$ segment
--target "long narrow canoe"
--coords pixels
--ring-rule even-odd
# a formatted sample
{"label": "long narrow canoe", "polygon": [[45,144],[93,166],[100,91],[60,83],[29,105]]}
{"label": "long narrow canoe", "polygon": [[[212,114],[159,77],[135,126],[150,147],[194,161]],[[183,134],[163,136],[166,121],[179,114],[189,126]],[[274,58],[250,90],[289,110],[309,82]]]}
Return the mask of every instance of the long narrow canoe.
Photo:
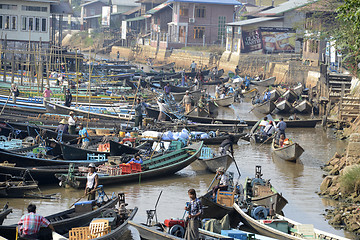
{"label": "long narrow canoe", "polygon": [[3,209],[0,213],[0,225],[4,224],[3,223],[3,222],[7,216],[8,215],[12,212],[12,209],[10,208],[6,209]]}
{"label": "long narrow canoe", "polygon": [[[189,87],[175,86],[170,84],[171,90],[171,92],[176,93],[182,93],[187,91],[191,91],[194,87],[195,85]],[[163,88],[165,87],[167,83],[162,81],[160,81],[160,85],[162,89]]]}
{"label": "long narrow canoe", "polygon": [[272,148],[273,154],[280,158],[281,159],[287,161],[294,162],[301,156],[304,151],[304,149],[297,143],[293,143],[289,145],[282,147],[276,147],[275,144],[275,138],[272,143]]}
{"label": "long narrow canoe", "polygon": [[[107,185],[135,181],[158,178],[170,175],[186,167],[196,160],[200,153],[204,142],[198,142],[187,147],[159,156],[144,161],[142,165],[142,171],[140,172],[121,175],[109,176],[111,175],[99,175],[99,184]],[[67,175],[61,174],[57,175],[62,183],[62,187],[67,185],[77,189],[85,187],[87,179],[87,177],[82,175],[75,175],[71,176],[72,181],[68,179]]]}
{"label": "long narrow canoe", "polygon": [[[95,218],[101,216],[102,212],[107,209],[114,207],[118,201],[118,197],[111,199],[103,204],[99,207],[91,211],[85,212],[78,212],[73,208],[54,214],[50,215],[46,217],[51,223],[55,229],[56,233],[63,234],[68,233],[69,229],[76,227],[80,227],[88,224]],[[16,239],[15,234],[16,236],[16,229],[17,225],[16,224],[7,226],[1,225],[0,228],[0,236],[4,237],[7,239]],[[40,231],[40,235],[44,237],[40,239],[52,239],[45,236],[51,236],[51,229],[45,229]]]}
{"label": "long narrow canoe", "polygon": [[68,115],[70,111],[74,112],[76,116],[81,116],[89,118],[94,118],[118,121],[127,121],[132,120],[131,117],[125,117],[108,114],[94,113],[96,112],[86,111],[74,108],[70,108],[63,105],[52,102],[51,102],[44,100],[47,111],[54,113]]}
{"label": "long narrow canoe", "polygon": [[[189,95],[192,96],[194,101],[197,102],[200,98],[201,94],[201,90],[194,90],[196,91],[191,91],[190,90]],[[177,102],[181,101],[186,94],[186,92],[181,92],[183,93],[172,93],[173,96],[176,102],[177,100]]]}
{"label": "long narrow canoe", "polygon": [[[306,236],[306,238],[302,237],[303,234],[308,235],[312,233],[309,230],[311,225],[307,224],[303,226],[307,229],[305,234],[295,229],[301,229],[303,224],[294,221],[276,214],[276,219],[280,220],[287,221],[289,225],[289,231],[288,233],[280,231],[265,224],[265,222],[272,223],[275,219],[269,220],[256,220],[247,214],[242,210],[238,204],[234,203],[233,208],[238,212],[241,217],[242,222],[246,225],[256,230],[259,234],[281,240],[293,240],[316,239],[321,239],[344,240],[349,240],[348,238],[342,237],[313,228],[312,236]],[[276,222],[273,223],[276,224]],[[289,233],[292,232],[292,234]]]}
{"label": "long narrow canoe", "polygon": [[15,163],[17,167],[18,166],[20,167],[37,166],[64,165],[72,163],[76,164],[80,164],[87,165],[91,163],[95,163],[96,165],[104,163],[104,161],[88,160],[58,160],[41,158],[37,158],[29,157],[24,155],[9,151],[0,149],[0,159],[6,160],[10,163]]}

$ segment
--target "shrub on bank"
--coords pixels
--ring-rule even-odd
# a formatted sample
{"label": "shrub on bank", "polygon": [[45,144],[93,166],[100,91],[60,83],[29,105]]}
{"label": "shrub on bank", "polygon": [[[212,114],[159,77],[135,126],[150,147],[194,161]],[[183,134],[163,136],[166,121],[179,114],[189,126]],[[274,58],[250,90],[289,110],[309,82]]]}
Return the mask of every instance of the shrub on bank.
{"label": "shrub on bank", "polygon": [[350,194],[355,192],[360,193],[360,165],[356,165],[358,166],[354,166],[341,176],[339,180],[340,180],[340,184],[341,186],[342,192],[346,194]]}

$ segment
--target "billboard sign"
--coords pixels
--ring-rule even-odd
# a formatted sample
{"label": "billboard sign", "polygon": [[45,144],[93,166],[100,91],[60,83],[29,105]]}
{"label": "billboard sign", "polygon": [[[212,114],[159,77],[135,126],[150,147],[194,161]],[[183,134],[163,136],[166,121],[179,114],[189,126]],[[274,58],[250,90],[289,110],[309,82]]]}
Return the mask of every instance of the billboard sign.
{"label": "billboard sign", "polygon": [[263,47],[264,52],[267,53],[281,53],[279,52],[294,53],[295,51],[295,43],[296,35],[295,30],[291,29],[292,28],[268,27],[261,27],[260,29],[262,37]]}
{"label": "billboard sign", "polygon": [[101,22],[102,26],[110,26],[110,10],[111,12],[110,6],[103,6],[102,9],[102,17]]}
{"label": "billboard sign", "polygon": [[259,29],[255,29],[257,30],[247,31],[243,31],[242,34],[242,38],[243,42],[242,47],[242,52],[247,53],[245,52],[250,52],[262,49],[262,45],[261,34]]}

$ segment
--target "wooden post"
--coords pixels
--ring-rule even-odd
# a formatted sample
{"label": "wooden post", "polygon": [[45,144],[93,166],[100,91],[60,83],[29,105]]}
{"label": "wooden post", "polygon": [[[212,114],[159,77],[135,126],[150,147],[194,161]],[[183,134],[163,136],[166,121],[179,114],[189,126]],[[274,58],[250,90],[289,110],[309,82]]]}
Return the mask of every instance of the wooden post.
{"label": "wooden post", "polygon": [[24,68],[23,59],[23,54],[21,54],[20,57],[20,75],[21,73],[20,80],[20,84],[22,87],[23,83],[23,72]]}
{"label": "wooden post", "polygon": [[6,82],[6,75],[7,63],[6,54],[5,50],[7,49],[7,34],[5,34],[4,47],[3,55],[1,56],[3,61],[3,81]]}
{"label": "wooden post", "polygon": [[341,88],[341,94],[339,102],[338,117],[338,121],[341,121],[342,119],[342,105],[345,89],[345,85],[346,84],[342,83]]}
{"label": "wooden post", "polygon": [[15,66],[15,55],[14,50],[12,54],[11,65],[11,74],[12,72],[11,77],[11,83],[14,83]]}

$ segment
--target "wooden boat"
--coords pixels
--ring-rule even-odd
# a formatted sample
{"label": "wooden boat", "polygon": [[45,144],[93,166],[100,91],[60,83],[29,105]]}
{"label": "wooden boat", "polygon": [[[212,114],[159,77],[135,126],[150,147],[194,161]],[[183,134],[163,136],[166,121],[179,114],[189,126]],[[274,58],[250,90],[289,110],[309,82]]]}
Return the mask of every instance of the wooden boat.
{"label": "wooden boat", "polygon": [[[118,197],[114,197],[100,204],[99,206],[95,207],[90,211],[80,211],[75,208],[73,208],[54,214],[45,217],[51,222],[56,232],[60,234],[64,234],[68,232],[71,228],[76,227],[80,227],[89,224],[92,220],[94,218],[101,216],[106,209],[113,208],[118,201]],[[7,225],[9,226],[0,225],[0,236],[4,237],[7,239],[16,239],[16,230],[17,224],[12,225]],[[48,234],[51,234],[51,229],[43,228],[40,233],[41,239],[51,239]]]}
{"label": "wooden boat", "polygon": [[[187,147],[159,156],[153,158],[148,160],[145,160],[141,166],[143,170],[141,172],[137,172],[128,174],[111,176],[109,175],[99,175],[99,184],[107,185],[135,181],[150,179],[152,179],[165,176],[170,175],[184,168],[192,163],[200,154],[201,149],[203,145],[203,142],[198,142]],[[61,174],[63,175],[57,175],[64,186],[68,185],[74,188],[84,188],[87,180],[86,176],[78,175],[74,175],[69,178],[71,178],[70,182],[67,175]]]}
{"label": "wooden boat", "polygon": [[268,114],[272,112],[276,107],[275,103],[272,101],[266,101],[266,102],[255,104],[253,105],[253,109],[258,112],[262,114]]}
{"label": "wooden boat", "polygon": [[108,152],[100,152],[95,150],[87,149],[83,149],[78,145],[71,145],[60,143],[59,144],[61,148],[63,159],[68,160],[86,160],[88,155],[88,154],[103,155],[108,156],[111,154]]}
{"label": "wooden boat", "polygon": [[[250,141],[254,143],[266,143],[270,144],[271,142],[272,141],[268,140],[268,136],[262,135],[258,129],[259,129],[259,125],[262,120],[260,120],[251,128],[250,133]],[[273,123],[273,127],[276,128],[276,125],[274,121]]]}
{"label": "wooden boat", "polygon": [[270,101],[275,101],[279,98],[281,94],[280,93],[277,89],[274,89],[270,91],[271,95],[270,97]]}
{"label": "wooden boat", "polygon": [[282,147],[276,147],[275,142],[275,138],[272,143],[272,148],[273,154],[282,159],[286,161],[290,161],[294,162],[301,156],[304,151],[304,149],[297,143],[292,143],[289,145]]}
{"label": "wooden boat", "polygon": [[10,174],[14,176],[21,176],[24,172],[28,171],[29,172],[31,176],[26,175],[25,179],[27,180],[31,180],[31,177],[35,180],[36,181],[40,184],[47,184],[58,183],[58,179],[55,176],[56,173],[64,173],[64,174],[68,172],[69,166],[67,165],[60,165],[55,167],[53,166],[35,166],[31,167],[29,166],[25,167],[21,167],[13,166],[13,164],[5,164],[1,163],[0,166],[0,173],[5,173]]}
{"label": "wooden boat", "polygon": [[[342,237],[313,228],[313,225],[304,224],[300,224],[296,222],[281,216],[277,214],[276,217],[278,219],[260,220],[256,220],[247,214],[238,204],[234,203],[233,207],[239,214],[243,223],[257,231],[259,234],[281,240],[293,240],[316,239],[322,239],[345,240],[349,240],[349,239]],[[269,226],[272,224],[273,226],[279,223],[286,224],[286,220],[288,223],[288,232],[284,232]],[[307,234],[306,238],[302,237]]]}
{"label": "wooden boat", "polygon": [[212,158],[206,159],[201,159],[200,157],[198,161],[203,162],[206,166],[208,171],[213,172],[211,173],[216,173],[216,170],[220,167],[224,167],[226,171],[234,160],[229,154],[225,154],[227,155],[216,156]]}
{"label": "wooden boat", "polygon": [[277,77],[271,77],[269,78],[264,80],[260,80],[256,81],[256,80],[251,81],[251,84],[259,86],[267,87],[273,85],[274,85],[276,78]]}
{"label": "wooden boat", "polygon": [[16,98],[16,103],[13,103],[12,97],[10,97],[8,101],[7,96],[1,95],[0,96],[0,106],[1,108],[5,107],[5,108],[13,111],[13,110],[29,112],[44,113],[46,112],[46,109],[42,101],[40,102],[35,101],[31,101],[25,98]]}
{"label": "wooden boat", "polygon": [[281,101],[277,103],[276,104],[276,108],[280,111],[278,112],[282,112],[285,113],[290,112],[291,108],[292,110],[292,105],[285,99]]}
{"label": "wooden boat", "polygon": [[[129,221],[129,225],[135,228],[139,233],[141,237],[141,239],[152,240],[183,240],[184,238],[172,235],[164,231],[164,229],[160,226],[163,224],[157,224],[153,226],[149,226],[145,224],[138,223],[131,221]],[[219,240],[233,239],[233,238],[219,234],[207,231],[203,229],[199,228],[199,235],[200,239],[204,239]]]}
{"label": "wooden boat", "polygon": [[[287,128],[311,128],[315,127],[317,123],[321,122],[321,120],[319,119],[310,119],[308,120],[283,120],[286,122],[287,126]],[[244,120],[247,124],[249,126],[253,126],[259,121],[255,120]],[[279,120],[275,119],[276,122],[279,122],[277,121]]]}
{"label": "wooden boat", "polygon": [[[191,91],[190,90],[189,95],[192,96],[194,101],[197,102],[200,98],[201,94],[201,90],[194,90],[196,91]],[[186,92],[181,92],[183,93],[172,93],[173,98],[174,96],[175,101],[180,102],[186,94]]]}
{"label": "wooden boat", "polygon": [[74,108],[70,108],[63,105],[52,102],[51,102],[44,100],[46,109],[50,112],[59,114],[68,115],[70,111],[74,112],[76,116],[81,116],[89,118],[93,118],[110,120],[117,121],[131,121],[132,117],[128,115],[126,116],[119,116],[108,114],[94,113],[96,112],[86,111]]}
{"label": "wooden boat", "polygon": [[302,101],[294,107],[296,111],[304,114],[309,113],[311,113],[312,109],[312,105],[308,100],[304,100]]}
{"label": "wooden boat", "polygon": [[216,105],[224,107],[227,107],[233,104],[235,100],[235,96],[233,95],[231,96],[227,96],[224,98],[217,98],[213,100]]}
{"label": "wooden boat", "polygon": [[303,91],[303,86],[301,83],[296,86],[292,88],[292,89],[297,96],[301,96],[301,95]]}
{"label": "wooden boat", "polygon": [[4,177],[0,183],[0,197],[11,198],[20,198],[24,197],[26,193],[38,189],[38,186],[36,182],[32,181],[22,181],[20,177],[19,176],[19,180],[12,180],[12,175],[6,174],[1,174],[2,179]]}
{"label": "wooden boat", "polygon": [[[197,71],[193,72],[185,72],[185,74],[189,79],[189,77],[194,78],[195,78],[195,77],[197,73]],[[208,75],[209,75],[210,71],[210,69],[206,70],[203,70],[202,73],[204,77]]]}
{"label": "wooden boat", "polygon": [[276,189],[271,185],[270,180],[262,179],[261,166],[256,166],[255,174],[255,178],[246,178],[244,189],[244,195],[247,201],[254,205],[262,206],[268,209],[272,210],[276,213],[282,213],[282,210],[288,202],[280,193],[278,193]]}
{"label": "wooden boat", "polygon": [[110,145],[110,156],[120,156],[125,153],[126,154],[134,154],[138,152],[139,152],[140,149],[138,148],[133,148],[133,147],[122,144],[119,143],[111,140],[109,141]]}
{"label": "wooden boat", "polygon": [[[223,119],[207,117],[201,117],[189,115],[186,115],[186,118],[191,121],[198,123],[212,124],[213,123],[217,121],[218,122],[220,122],[224,124],[241,124],[242,121],[241,120],[233,119]],[[159,114],[159,110],[155,108],[151,107],[146,107],[148,116],[151,118],[153,118],[157,119]],[[173,115],[168,113],[173,119],[176,119],[176,116]],[[167,120],[171,120],[170,119],[167,115]]]}
{"label": "wooden boat", "polygon": [[[192,91],[195,85],[187,87],[179,86],[175,86],[170,84],[172,94],[173,93],[183,93],[187,91]],[[163,81],[161,81],[159,82],[162,89],[165,87],[167,83]]]}
{"label": "wooden boat", "polygon": [[290,103],[292,103],[298,99],[298,96],[293,90],[289,89],[283,94],[282,93],[283,98],[287,99]]}
{"label": "wooden boat", "polygon": [[170,62],[172,63],[169,63],[161,65],[153,65],[149,66],[149,67],[160,70],[165,69],[163,70],[168,70],[174,67],[175,66],[175,62]]}
{"label": "wooden boat", "polygon": [[[37,135],[41,133],[41,131],[45,131],[45,138],[47,138],[51,139],[51,138],[55,139],[58,137],[58,133],[53,130],[35,125],[31,124],[22,123],[14,122],[3,122],[2,124],[9,127],[14,130],[20,130],[26,132],[27,132],[28,136],[36,137]],[[63,134],[62,136],[62,140],[66,142],[71,141],[77,138],[78,136],[79,135]]]}
{"label": "wooden boat", "polygon": [[[218,136],[205,139],[202,139],[203,143],[207,145],[217,145],[222,143],[228,136],[226,135],[222,135],[224,136]],[[239,140],[242,137],[246,135],[246,133],[241,133],[239,134],[232,134],[234,137],[234,144],[236,144]]]}
{"label": "wooden boat", "polygon": [[7,203],[4,208],[0,211],[0,225],[4,224],[3,223],[3,222],[7,216],[8,215],[12,212],[12,208],[8,208],[8,207]]}
{"label": "wooden boat", "polygon": [[39,166],[45,166],[70,164],[70,163],[87,165],[91,163],[93,163],[97,165],[102,164],[106,161],[88,160],[59,160],[51,159],[39,158],[29,157],[24,155],[9,151],[5,150],[0,150],[0,159],[5,159],[10,163],[15,163],[18,167]]}

